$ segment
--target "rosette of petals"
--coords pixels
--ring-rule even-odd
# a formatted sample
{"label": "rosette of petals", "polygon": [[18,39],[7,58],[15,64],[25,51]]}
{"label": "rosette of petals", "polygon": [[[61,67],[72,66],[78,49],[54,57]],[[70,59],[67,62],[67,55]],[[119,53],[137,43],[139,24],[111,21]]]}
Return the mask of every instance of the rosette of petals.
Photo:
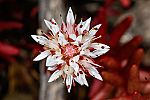
{"label": "rosette of petals", "polygon": [[31,35],[31,36],[35,41],[44,46],[45,51],[41,52],[35,59],[34,57],[34,61],[38,61],[46,58],[46,65],[48,70],[53,71],[54,71],[50,77],[48,81],[49,82],[51,82],[57,79],[61,76],[63,78],[68,90],[68,92],[70,92],[72,85],[75,81],[79,83],[80,85],[84,85],[88,86],[88,81],[87,83],[86,77],[87,73],[96,78],[100,80],[103,80],[96,68],[101,67],[101,66],[95,63],[94,62],[93,58],[96,58],[104,54],[109,51],[109,46],[106,45],[101,43],[94,43],[95,38],[96,39],[100,37],[95,37],[96,32],[97,32],[101,25],[102,24],[97,25],[90,29],[90,26],[91,18],[90,18],[85,21],[81,20],[79,24],[77,26],[75,23],[75,19],[71,8],[69,8],[66,19],[66,23],[62,21],[62,25],[60,26],[58,25],[54,19],[49,20],[44,20],[46,25],[50,31],[47,35],[45,32],[43,36],[35,35]]}

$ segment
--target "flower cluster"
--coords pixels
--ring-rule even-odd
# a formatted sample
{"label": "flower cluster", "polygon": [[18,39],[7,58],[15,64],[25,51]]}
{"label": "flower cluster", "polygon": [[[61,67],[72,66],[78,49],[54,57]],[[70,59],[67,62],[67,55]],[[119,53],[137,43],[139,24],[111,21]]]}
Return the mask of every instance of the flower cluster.
{"label": "flower cluster", "polygon": [[51,19],[50,21],[46,20],[44,20],[46,25],[50,30],[51,31],[47,34],[43,33],[45,34],[43,36],[35,35],[31,35],[34,40],[40,44],[44,46],[44,51],[35,58],[34,61],[38,61],[43,59],[47,57],[46,62],[47,69],[54,72],[50,77],[48,81],[49,82],[51,82],[62,76],[69,92],[70,92],[72,84],[73,84],[75,80],[77,82],[81,85],[85,85],[88,86],[88,83],[85,77],[88,73],[89,74],[97,79],[102,80],[103,80],[101,76],[97,70],[96,67],[102,67],[94,62],[93,58],[96,58],[100,56],[108,51],[110,47],[104,44],[98,43],[92,43],[97,39],[101,37],[95,37],[96,32],[97,32],[101,25],[101,24],[94,26],[91,30],[90,27],[91,18],[90,18],[85,21],[81,20],[79,24],[75,25],[75,19],[72,11],[70,7],[66,18],[66,25],[62,20],[62,24],[60,28],[55,20]]}

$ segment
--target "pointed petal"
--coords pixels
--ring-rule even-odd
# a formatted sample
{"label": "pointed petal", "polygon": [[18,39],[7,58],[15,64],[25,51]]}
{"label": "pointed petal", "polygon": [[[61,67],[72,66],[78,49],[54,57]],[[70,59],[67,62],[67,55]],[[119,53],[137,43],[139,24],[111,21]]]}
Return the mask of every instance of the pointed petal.
{"label": "pointed petal", "polygon": [[91,19],[91,17],[89,18],[85,21],[82,23],[83,27],[82,30],[84,31],[85,30],[89,31]]}
{"label": "pointed petal", "polygon": [[68,91],[69,94],[72,86],[72,82],[73,78],[72,75],[67,75],[66,80],[66,84]]}
{"label": "pointed petal", "polygon": [[56,40],[54,39],[50,40],[48,41],[50,41],[49,46],[49,48],[56,50],[57,49],[58,51],[59,47],[59,46]]}
{"label": "pointed petal", "polygon": [[75,56],[71,59],[75,62],[78,62],[80,56],[78,55]]}
{"label": "pointed petal", "polygon": [[99,57],[91,52],[89,51],[91,50],[85,49],[87,50],[82,50],[80,53],[80,55],[83,55],[93,58]]}
{"label": "pointed petal", "polygon": [[52,39],[53,40],[48,40],[46,37],[37,35],[31,35],[31,36],[34,40],[40,44],[52,49],[58,49],[59,47],[58,46],[58,42],[57,44],[56,40]]}
{"label": "pointed petal", "polygon": [[100,80],[102,80],[102,78],[97,70],[94,66],[89,63],[85,62],[87,61],[82,60],[81,59],[79,63],[83,66],[88,70],[89,74],[96,78]]}
{"label": "pointed petal", "polygon": [[46,60],[46,66],[55,66],[57,63],[55,59],[54,60],[53,56],[48,56]]}
{"label": "pointed petal", "polygon": [[79,35],[76,39],[77,42],[81,42],[82,40],[82,35]]}
{"label": "pointed petal", "polygon": [[91,43],[90,47],[91,47],[95,49],[100,50],[109,49],[110,47],[104,44],[98,43]]}
{"label": "pointed petal", "polygon": [[54,56],[48,56],[46,60],[46,66],[53,66],[63,63],[64,62],[61,58],[63,57],[56,55],[52,55]]}
{"label": "pointed petal", "polygon": [[63,67],[64,73],[68,75],[73,74],[74,70],[73,67],[69,66],[66,64],[65,63],[64,69]]}
{"label": "pointed petal", "polygon": [[101,67],[101,66],[95,63],[90,59],[89,58],[84,56],[84,61],[91,64],[95,66]]}
{"label": "pointed petal", "polygon": [[63,46],[69,43],[68,42],[67,40],[66,40],[64,35],[60,32],[59,31],[58,37],[58,41],[61,46]]}
{"label": "pointed petal", "polygon": [[[85,55],[89,57],[96,58],[104,54],[109,51],[109,49],[110,47],[106,45],[98,43],[93,43],[89,46],[88,46],[84,44],[82,44],[84,45],[80,47],[83,48],[81,52],[80,53],[81,55]],[[91,51],[85,48],[90,47],[91,47],[95,49],[94,51]]]}
{"label": "pointed petal", "polygon": [[41,60],[45,58],[49,55],[50,55],[50,51],[48,50],[41,52],[36,58],[35,57],[33,61],[37,61]]}
{"label": "pointed petal", "polygon": [[70,6],[69,8],[66,19],[66,23],[70,25],[73,25],[75,22],[75,20],[72,9],[71,8]]}
{"label": "pointed petal", "polygon": [[83,73],[80,74],[79,72],[77,76],[77,73],[75,73],[76,77],[74,78],[76,82],[77,82],[81,85],[82,85],[86,84],[84,85],[88,86],[88,83],[85,77],[85,73],[81,70],[79,70]]}
{"label": "pointed petal", "polygon": [[97,79],[101,80],[102,81],[103,80],[101,76],[95,67],[89,67],[87,68],[90,74]]}
{"label": "pointed petal", "polygon": [[59,32],[59,27],[54,19],[50,19],[52,20],[50,21],[44,19],[44,21],[46,25],[52,32],[54,36]]}
{"label": "pointed petal", "polygon": [[91,42],[89,39],[88,41],[84,42],[82,46],[81,44],[81,49],[84,50],[88,48],[90,46]]}
{"label": "pointed petal", "polygon": [[79,65],[75,62],[72,61],[74,60],[69,60],[69,64],[77,73],[79,70]]}
{"label": "pointed petal", "polygon": [[50,77],[48,81],[49,82],[51,82],[55,80],[60,77],[63,73],[63,71],[61,70],[56,70]]}
{"label": "pointed petal", "polygon": [[97,79],[98,79],[102,81],[103,80],[99,73],[96,69],[95,67],[89,67],[87,68],[90,74]]}
{"label": "pointed petal", "polygon": [[95,49],[97,49],[91,52],[91,53],[96,56],[98,57],[99,56],[109,51],[110,47],[104,44],[98,43],[93,43],[89,46],[91,47]]}
{"label": "pointed petal", "polygon": [[95,50],[91,52],[90,53],[96,57],[94,57],[92,58],[98,57],[104,54],[110,50],[108,49],[104,49],[106,50]]}
{"label": "pointed petal", "polygon": [[95,35],[96,33],[99,29],[101,25],[102,24],[99,24],[95,26],[89,31],[89,35],[90,37]]}
{"label": "pointed petal", "polygon": [[88,18],[87,20],[83,22],[82,19],[80,22],[77,27],[77,30],[79,34],[83,34],[83,32],[84,30],[89,31],[90,26],[91,18]]}
{"label": "pointed petal", "polygon": [[76,82],[78,82],[81,86],[84,85],[83,81],[80,74],[78,76],[74,78]]}
{"label": "pointed petal", "polygon": [[53,71],[57,69],[57,68],[58,67],[54,66],[55,67],[51,66],[46,69],[52,71]]}
{"label": "pointed petal", "polygon": [[88,87],[88,83],[85,77],[85,76],[84,72],[81,76],[84,84]]}
{"label": "pointed petal", "polygon": [[49,46],[49,41],[46,37],[42,36],[35,35],[31,35],[32,38],[38,43],[45,46]]}

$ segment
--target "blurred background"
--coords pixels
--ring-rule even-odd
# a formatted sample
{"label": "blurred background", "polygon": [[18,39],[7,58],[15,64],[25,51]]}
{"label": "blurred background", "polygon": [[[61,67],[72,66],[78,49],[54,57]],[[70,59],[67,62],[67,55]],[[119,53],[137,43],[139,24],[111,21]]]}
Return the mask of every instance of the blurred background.
{"label": "blurred background", "polygon": [[[150,0],[0,0],[0,100],[69,100],[135,100],[150,100],[150,10]],[[33,40],[30,35],[33,34],[40,34],[38,29],[42,29],[45,33],[47,30],[43,20],[46,19],[55,18],[58,23],[60,23],[60,14],[64,20],[69,7],[73,7],[72,8],[74,12],[77,16],[77,24],[81,18],[86,19],[89,17],[92,17],[92,21],[91,26],[102,23],[101,29],[97,32],[97,36],[101,35],[103,37],[95,41],[98,42],[105,43],[111,47],[111,50],[106,54],[96,59],[96,63],[97,63],[105,67],[99,71],[103,77],[104,81],[102,82],[91,77],[87,76],[89,87],[77,85],[71,89],[71,93],[68,94],[64,85],[61,80],[57,80],[56,82],[50,83],[47,82],[51,72],[46,71],[44,61],[38,62],[32,62],[33,58],[42,50],[42,47]]]}

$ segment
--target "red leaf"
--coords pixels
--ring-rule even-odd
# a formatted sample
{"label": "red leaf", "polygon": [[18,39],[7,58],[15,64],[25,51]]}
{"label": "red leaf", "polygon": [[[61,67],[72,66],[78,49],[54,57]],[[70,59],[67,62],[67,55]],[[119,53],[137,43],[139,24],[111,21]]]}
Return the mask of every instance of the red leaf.
{"label": "red leaf", "polygon": [[5,43],[0,42],[0,54],[1,54],[5,55],[3,54],[10,55],[19,55],[20,51],[19,49],[15,47]]}
{"label": "red leaf", "polygon": [[129,16],[125,18],[122,22],[117,25],[111,33],[110,35],[110,39],[109,46],[114,47],[118,44],[121,37],[127,30],[130,26],[133,18],[131,17],[133,16]]}
{"label": "red leaf", "polygon": [[38,7],[37,6],[33,8],[32,8],[30,16],[31,16],[31,18],[35,17],[35,16],[38,12]]}
{"label": "red leaf", "polygon": [[12,21],[8,21],[10,22],[0,22],[0,31],[14,29],[22,29],[23,28],[23,24],[18,22]]}
{"label": "red leaf", "polygon": [[131,56],[141,43],[142,41],[142,37],[140,36],[135,36],[132,40],[122,46],[118,51],[116,55],[119,54],[121,55],[118,57],[118,59],[123,60],[123,59],[127,59]]}

